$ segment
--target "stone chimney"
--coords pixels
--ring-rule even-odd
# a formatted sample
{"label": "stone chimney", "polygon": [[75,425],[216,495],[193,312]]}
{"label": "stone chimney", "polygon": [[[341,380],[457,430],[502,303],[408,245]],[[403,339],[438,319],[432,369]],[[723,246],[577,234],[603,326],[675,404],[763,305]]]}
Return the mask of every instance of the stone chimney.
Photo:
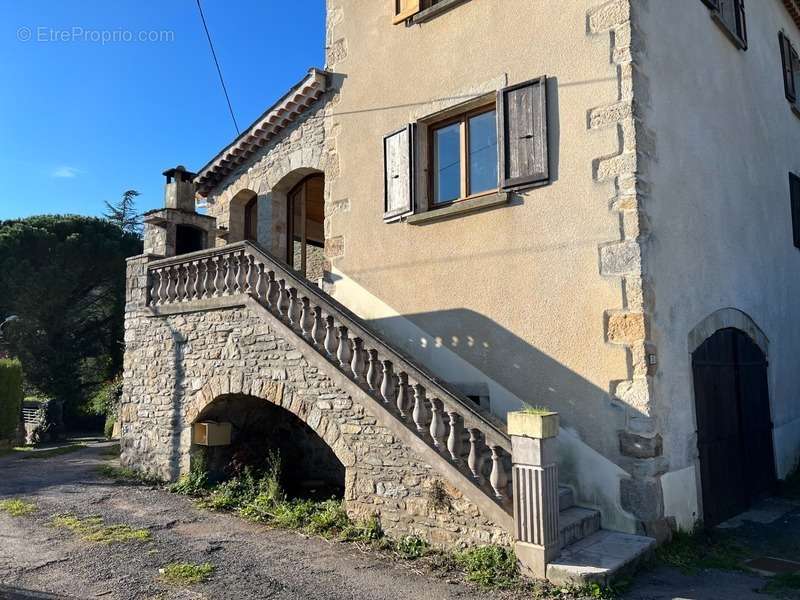
{"label": "stone chimney", "polygon": [[162,173],[166,176],[165,195],[165,208],[179,210],[185,212],[195,212],[195,198],[196,190],[194,180],[197,174],[187,171],[183,165],[178,165],[177,167],[169,169]]}
{"label": "stone chimney", "polygon": [[145,213],[144,224],[144,254],[167,257],[199,251],[213,246],[217,237],[216,218],[197,213],[195,209],[196,187],[194,181],[196,174],[188,171],[181,165],[162,172],[166,179],[164,197],[166,207]]}

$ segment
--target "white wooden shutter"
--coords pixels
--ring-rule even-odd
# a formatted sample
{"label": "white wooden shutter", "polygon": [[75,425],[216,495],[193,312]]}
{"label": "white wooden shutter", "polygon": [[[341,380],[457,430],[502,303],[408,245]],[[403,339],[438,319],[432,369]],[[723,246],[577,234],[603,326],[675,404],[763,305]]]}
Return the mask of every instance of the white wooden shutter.
{"label": "white wooden shutter", "polygon": [[385,181],[384,220],[390,221],[399,219],[414,212],[413,159],[414,125],[410,124],[401,130],[391,133],[384,137],[384,177]]}
{"label": "white wooden shutter", "polygon": [[498,122],[500,157],[501,186],[505,189],[546,183],[549,179],[547,127],[546,78],[545,76],[498,91]]}

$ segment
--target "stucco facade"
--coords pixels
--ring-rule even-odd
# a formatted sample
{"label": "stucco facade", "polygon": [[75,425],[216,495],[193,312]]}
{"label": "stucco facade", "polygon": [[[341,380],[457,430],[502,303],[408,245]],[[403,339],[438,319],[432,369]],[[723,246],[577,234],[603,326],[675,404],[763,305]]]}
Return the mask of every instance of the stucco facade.
{"label": "stucco facade", "polygon": [[[777,475],[786,476],[800,453],[800,407],[796,369],[792,368],[800,333],[792,308],[799,252],[792,246],[787,173],[800,171],[800,123],[783,96],[777,34],[782,29],[800,40],[800,33],[783,1],[748,2],[749,48],[741,51],[724,35],[701,0],[570,0],[553,4],[526,0],[464,0],[429,18],[393,24],[393,1],[327,0],[326,68],[309,76],[326,82],[307,109],[263,143],[245,142],[200,170],[200,190],[223,232],[217,245],[243,240],[243,205],[258,195],[258,243],[281,258],[287,253],[287,196],[308,174],[324,173],[325,290],[426,367],[467,394],[479,396],[499,418],[524,404],[546,406],[561,413],[560,462],[562,481],[575,488],[580,504],[600,508],[606,528],[663,536],[668,524],[689,527],[702,518],[691,353],[717,329],[736,327],[757,341],[767,355]],[[546,75],[548,184],[512,190],[482,209],[432,220],[414,218],[427,210],[427,122],[432,116],[487,98],[508,87]],[[384,136],[417,123],[413,178],[417,205],[414,217],[385,221]]]}

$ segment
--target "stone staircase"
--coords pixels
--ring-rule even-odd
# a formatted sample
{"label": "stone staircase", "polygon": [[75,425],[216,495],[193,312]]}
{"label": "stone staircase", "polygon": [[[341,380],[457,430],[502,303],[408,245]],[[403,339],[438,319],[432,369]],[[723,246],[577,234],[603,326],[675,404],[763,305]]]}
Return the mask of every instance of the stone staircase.
{"label": "stone staircase", "polygon": [[[555,464],[543,469],[526,463],[525,480],[518,480],[512,445],[504,423],[474,404],[466,397],[387,342],[341,304],[254,244],[244,242],[152,262],[147,267],[144,304],[156,314],[168,314],[173,308],[191,306],[191,310],[216,310],[232,299],[244,299],[244,304],[259,314],[297,346],[310,362],[337,379],[344,389],[368,403],[374,416],[481,509],[488,519],[510,532],[535,532],[535,539],[546,539],[552,550],[562,549],[556,559],[529,569],[556,582],[608,581],[621,570],[632,566],[652,549],[656,540],[601,530],[601,514],[593,509],[576,506],[572,489],[557,484]],[[530,473],[551,473],[531,487]],[[542,487],[551,484],[550,493]]]}
{"label": "stone staircase", "polygon": [[565,486],[559,486],[559,544],[562,549],[559,557],[547,565],[547,579],[557,584],[596,582],[602,584],[607,584],[620,575],[631,572],[651,554],[657,543],[653,538],[616,532],[601,529],[601,514],[597,510],[576,506],[572,489]]}

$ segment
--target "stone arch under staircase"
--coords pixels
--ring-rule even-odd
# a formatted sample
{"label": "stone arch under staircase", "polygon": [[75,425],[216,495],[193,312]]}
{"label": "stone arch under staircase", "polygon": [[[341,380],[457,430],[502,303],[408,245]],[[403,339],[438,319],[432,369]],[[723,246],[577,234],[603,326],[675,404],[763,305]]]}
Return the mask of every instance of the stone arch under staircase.
{"label": "stone arch under staircase", "polygon": [[[512,439],[502,424],[379,337],[347,309],[254,244],[245,242],[172,258],[137,257],[129,261],[126,330],[125,385],[121,410],[123,464],[173,479],[188,470],[192,423],[206,406],[220,395],[240,393],[258,397],[290,411],[320,435],[346,468],[345,495],[347,512],[356,519],[377,514],[388,533],[421,535],[437,545],[515,542],[523,564],[538,575],[561,581],[569,579],[604,579],[650,550],[654,540],[600,530],[600,512],[575,506],[571,490],[558,488],[556,464],[546,463],[527,441],[515,446],[512,472]],[[435,485],[446,490],[446,502],[431,502],[430,489]]]}

